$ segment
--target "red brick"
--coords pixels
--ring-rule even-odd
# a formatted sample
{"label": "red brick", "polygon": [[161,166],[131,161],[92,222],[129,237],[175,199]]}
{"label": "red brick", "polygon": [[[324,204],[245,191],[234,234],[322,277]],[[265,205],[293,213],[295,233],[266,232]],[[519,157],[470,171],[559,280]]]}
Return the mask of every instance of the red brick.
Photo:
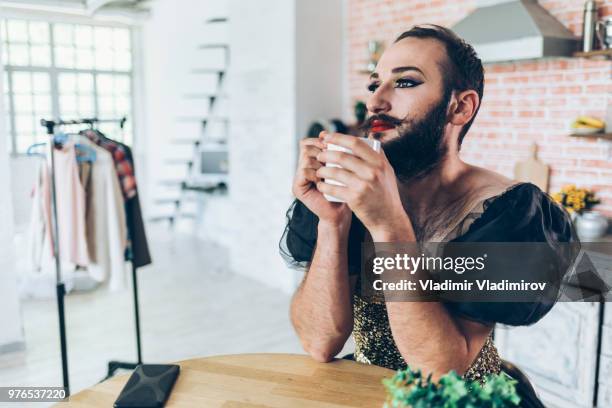
{"label": "red brick", "polygon": [[612,161],[600,160],[592,160],[580,159],[579,162],[580,167],[587,168],[608,169],[612,169]]}
{"label": "red brick", "polygon": [[582,87],[580,86],[554,86],[552,87],[551,88],[551,93],[556,95],[559,94],[577,94],[582,92]]}
{"label": "red brick", "polygon": [[545,112],[543,111],[519,111],[517,115],[521,118],[544,118],[545,116]]}
{"label": "red brick", "polygon": [[612,87],[611,83],[606,85],[587,85],[585,88],[586,93],[589,94],[610,93],[612,93]]}
{"label": "red brick", "polygon": [[549,111],[549,117],[553,119],[564,119],[569,123],[575,119],[576,117],[580,116],[580,111],[576,110],[555,110],[553,111]]}
{"label": "red brick", "polygon": [[500,118],[510,118],[514,116],[513,112],[511,111],[489,111],[488,113],[491,117]]}
{"label": "red brick", "polygon": [[494,73],[511,72],[515,72],[516,70],[516,65],[512,63],[507,63],[503,64],[494,64],[486,66],[485,65],[485,69],[486,73]]}
{"label": "red brick", "polygon": [[[576,116],[583,114],[603,117],[612,89],[612,62],[572,58],[559,58],[485,65],[485,94],[482,108],[465,142],[462,157],[471,163],[511,175],[514,162],[526,155],[526,144],[536,140],[540,146],[540,159],[551,165],[551,185],[561,185],[579,179],[600,186],[604,202],[601,207],[612,214],[612,161],[607,159],[607,145],[594,141],[577,140],[569,136],[569,126]],[[367,59],[367,41],[372,38],[388,41],[412,25],[425,22],[437,22],[450,25],[462,18],[476,6],[476,0],[348,0],[347,37],[349,102],[368,97],[363,76],[357,73]],[[539,0],[540,4],[578,36],[580,36],[584,0]],[[600,18],[612,15],[612,0],[600,0]]]}
{"label": "red brick", "polygon": [[560,59],[556,60],[553,60],[549,62],[549,69],[556,70],[563,70],[567,69],[570,65],[570,62],[564,59]]}

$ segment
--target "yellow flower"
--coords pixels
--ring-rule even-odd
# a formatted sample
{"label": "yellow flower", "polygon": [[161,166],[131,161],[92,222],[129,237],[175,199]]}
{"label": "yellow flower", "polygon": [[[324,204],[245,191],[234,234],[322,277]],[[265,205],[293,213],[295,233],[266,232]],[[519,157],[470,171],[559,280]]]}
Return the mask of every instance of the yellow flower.
{"label": "yellow flower", "polygon": [[581,213],[584,209],[589,208],[600,202],[595,196],[595,192],[586,188],[577,188],[575,184],[568,184],[562,187],[561,191],[555,193],[551,195],[554,201],[560,204],[567,209],[567,211],[572,213],[575,212]]}
{"label": "yellow flower", "polygon": [[562,188],[562,192],[567,193],[576,189],[576,186],[574,184],[571,184],[567,185]]}

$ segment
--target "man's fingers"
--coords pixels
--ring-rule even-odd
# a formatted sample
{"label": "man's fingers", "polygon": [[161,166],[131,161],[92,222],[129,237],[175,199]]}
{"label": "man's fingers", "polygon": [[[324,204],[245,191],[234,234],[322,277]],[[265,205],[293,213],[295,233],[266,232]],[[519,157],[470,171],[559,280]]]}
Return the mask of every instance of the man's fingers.
{"label": "man's fingers", "polygon": [[321,138],[317,138],[311,137],[313,138],[305,138],[300,140],[300,148],[302,149],[307,146],[312,146],[316,147],[320,149],[324,149],[325,147],[325,143]]}
{"label": "man's fingers", "polygon": [[306,158],[302,158],[302,160],[300,163],[299,167],[302,168],[308,168],[316,170],[323,166],[323,164],[315,158],[313,157],[304,157]]}
{"label": "man's fingers", "polygon": [[361,181],[355,174],[349,171],[342,168],[332,167],[322,167],[316,171],[316,177],[325,179],[329,179],[337,181],[342,183],[350,187],[355,185]]}
{"label": "man's fingers", "polygon": [[315,146],[309,145],[301,148],[300,155],[302,157],[314,157],[323,150]]}
{"label": "man's fingers", "polygon": [[338,186],[330,184],[321,181],[316,183],[317,188],[321,193],[328,194],[343,200],[343,201],[347,201],[348,195],[349,193],[347,187]]}
{"label": "man's fingers", "polygon": [[298,178],[311,182],[315,183],[321,180],[318,178],[316,174],[316,170],[311,168],[303,168],[299,170],[298,174]]}
{"label": "man's fingers", "polygon": [[360,158],[348,153],[337,151],[332,151],[326,150],[317,155],[316,160],[325,163],[329,163],[336,164],[358,175],[368,174],[371,170],[371,166]]}

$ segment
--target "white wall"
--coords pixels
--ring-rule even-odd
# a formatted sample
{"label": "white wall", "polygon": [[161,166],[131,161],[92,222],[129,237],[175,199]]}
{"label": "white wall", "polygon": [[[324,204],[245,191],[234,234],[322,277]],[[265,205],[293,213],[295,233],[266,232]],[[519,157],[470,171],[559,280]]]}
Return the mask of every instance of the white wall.
{"label": "white wall", "polygon": [[296,126],[298,135],[304,135],[312,122],[317,119],[342,118],[344,72],[343,59],[344,49],[343,45],[344,37],[343,0],[297,0],[296,5],[296,40],[295,45],[296,53],[296,104],[297,122]]}
{"label": "white wall", "polygon": [[152,15],[142,28],[143,49],[141,53],[144,59],[143,69],[145,86],[144,90],[145,96],[146,132],[147,174],[150,185],[150,191],[154,191],[156,181],[163,177],[161,170],[162,152],[172,137],[176,134],[175,121],[181,93],[187,87],[188,73],[194,55],[192,51],[196,46],[201,29],[201,16],[205,2],[194,0],[182,0],[181,7],[177,7],[176,0],[159,0],[153,3]]}
{"label": "white wall", "polygon": [[143,142],[146,146],[148,194],[145,201],[150,203],[157,198],[163,197],[166,193],[159,184],[160,179],[179,178],[185,173],[185,168],[169,168],[162,163],[168,158],[179,158],[192,159],[192,146],[174,146],[170,143],[173,138],[190,139],[197,139],[201,132],[201,126],[195,121],[186,123],[177,121],[182,117],[204,117],[207,112],[202,100],[186,99],[185,94],[206,93],[214,91],[216,77],[192,73],[193,69],[219,66],[221,62],[217,51],[209,52],[197,49],[199,45],[212,42],[226,41],[219,29],[222,25],[215,27],[205,25],[207,18],[227,15],[226,1],[214,0],[181,0],[179,8],[176,0],[156,0],[152,5],[151,17],[144,23],[141,30],[143,63],[142,68],[144,79],[143,94],[145,101],[144,112],[146,121]]}
{"label": "white wall", "polygon": [[303,136],[310,122],[318,118],[329,118],[341,115],[342,99],[342,36],[341,1],[261,0],[250,2],[231,0],[230,5],[230,45],[231,49],[230,118],[231,127],[230,142],[230,183],[233,217],[230,221],[239,228],[231,242],[231,266],[237,272],[291,293],[296,287],[296,276],[287,269],[279,255],[278,242],[285,224],[285,212],[292,199],[291,184],[295,170],[299,139]]}
{"label": "white wall", "polygon": [[36,180],[36,174],[37,164],[39,159],[35,157],[21,156],[11,157],[10,161],[11,183],[11,192],[15,227],[20,232],[25,230],[30,220],[32,201],[31,192]]}
{"label": "white wall", "polygon": [[[0,352],[11,351],[22,348],[24,339],[17,290],[14,243],[13,244],[14,230],[13,207],[11,196],[11,173],[9,164],[8,139],[6,132],[4,98],[0,98],[0,226],[0,283]],[[0,61],[0,89],[4,89],[2,85],[4,78],[1,59]]]}
{"label": "white wall", "polygon": [[[343,31],[343,0],[256,0],[198,1],[188,0],[178,8],[173,0],[157,0],[153,5],[153,17],[143,25],[145,89],[146,95],[148,176],[153,194],[159,190],[158,181],[169,176],[161,161],[175,149],[168,143],[172,137],[195,138],[197,130],[176,122],[175,117],[198,111],[184,103],[183,93],[206,93],[211,85],[188,73],[194,68],[216,66],[215,56],[197,51],[197,45],[213,42],[228,42],[231,54],[227,85],[230,132],[228,143],[230,167],[228,196],[206,199],[198,234],[230,248],[231,268],[236,272],[289,292],[295,288],[297,278],[285,266],[278,252],[278,241],[285,224],[284,214],[292,199],[291,183],[295,169],[299,140],[314,119],[340,117],[342,113]],[[204,22],[207,17],[225,15],[230,18],[228,38],[213,38]]]}
{"label": "white wall", "polygon": [[240,228],[233,240],[230,249],[232,267],[236,272],[253,278],[270,285],[288,290],[292,284],[292,277],[286,270],[278,253],[278,240],[284,224],[283,216],[291,198],[291,183],[297,148],[296,121],[296,37],[295,2],[286,0],[261,0],[254,2],[230,0],[230,13],[231,79],[229,94],[231,103],[230,114],[230,179],[231,199],[235,213],[232,222]]}

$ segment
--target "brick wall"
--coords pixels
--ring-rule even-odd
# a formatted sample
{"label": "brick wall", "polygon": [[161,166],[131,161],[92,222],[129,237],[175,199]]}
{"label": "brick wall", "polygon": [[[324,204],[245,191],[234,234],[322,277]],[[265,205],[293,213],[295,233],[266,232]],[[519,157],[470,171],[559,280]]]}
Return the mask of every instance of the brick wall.
{"label": "brick wall", "polygon": [[[581,113],[605,118],[607,104],[612,103],[612,62],[567,58],[486,64],[486,82],[482,107],[474,124],[464,142],[461,156],[468,162],[494,170],[511,177],[514,163],[527,157],[530,143],[538,143],[540,159],[551,166],[550,191],[555,191],[565,184],[571,183],[595,189],[603,202],[597,209],[612,217],[612,142],[601,140],[577,140],[568,136],[570,122]],[[358,72],[367,62],[367,41],[373,39],[389,43],[400,33],[415,24],[430,23],[452,26],[476,7],[476,0],[348,0],[347,20],[348,38],[348,89],[351,106],[358,99],[365,100],[368,95],[366,90],[367,76]],[[540,0],[539,3],[577,35],[581,37],[583,0]],[[600,1],[600,17],[612,15],[612,0]]]}

